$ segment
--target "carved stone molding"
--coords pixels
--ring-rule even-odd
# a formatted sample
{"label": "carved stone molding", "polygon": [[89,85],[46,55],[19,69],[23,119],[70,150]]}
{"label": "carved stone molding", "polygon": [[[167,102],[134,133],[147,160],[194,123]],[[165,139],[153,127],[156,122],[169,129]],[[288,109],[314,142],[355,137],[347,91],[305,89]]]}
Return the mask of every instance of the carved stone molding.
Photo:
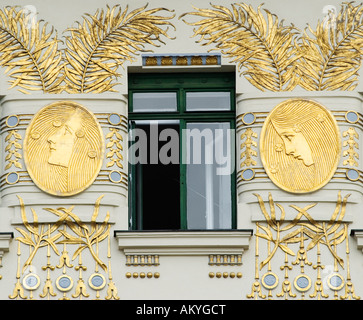
{"label": "carved stone molding", "polygon": [[230,254],[241,254],[249,248],[249,241],[252,235],[252,230],[216,231],[205,230],[201,231],[130,231],[117,230],[113,233],[118,241],[118,248],[124,251],[125,255],[149,254],[166,255],[191,255]]}
{"label": "carved stone molding", "polygon": [[14,236],[12,232],[0,232],[0,268],[2,265],[2,258],[4,254],[4,253],[9,251],[10,243],[10,241]]}
{"label": "carved stone molding", "polygon": [[358,250],[362,250],[362,254],[363,252],[363,229],[352,229],[350,235],[353,236],[356,241]]}

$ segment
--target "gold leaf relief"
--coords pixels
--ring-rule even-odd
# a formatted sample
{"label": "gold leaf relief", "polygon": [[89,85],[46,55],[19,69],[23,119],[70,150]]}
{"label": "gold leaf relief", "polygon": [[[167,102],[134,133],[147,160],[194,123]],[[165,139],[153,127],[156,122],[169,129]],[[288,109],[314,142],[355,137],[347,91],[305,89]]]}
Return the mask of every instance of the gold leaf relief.
{"label": "gold leaf relief", "polygon": [[276,16],[265,9],[263,14],[261,10],[261,5],[255,10],[250,6],[243,3],[231,4],[231,9],[221,6],[211,5],[212,9],[203,9],[195,8],[194,12],[185,13],[180,18],[187,16],[196,16],[202,19],[192,22],[182,21],[194,27],[194,37],[199,36],[198,42],[204,45],[216,45],[214,50],[218,50],[238,66],[240,71],[252,85],[263,91],[286,91],[294,89],[298,85],[309,91],[334,90],[353,90],[357,84],[361,62],[361,57],[363,46],[363,8],[362,4],[355,6],[351,3],[343,3],[337,16],[331,13],[313,30],[310,26],[302,32],[293,26],[285,26]]}
{"label": "gold leaf relief", "polygon": [[[350,3],[343,3],[340,11],[336,16],[332,15],[317,24],[315,30],[310,27],[303,31],[299,30],[292,25],[286,25],[275,15],[260,5],[256,10],[251,6],[244,3],[235,3],[230,8],[214,5],[207,9],[195,8],[194,12],[186,13],[179,17],[194,16],[202,19],[186,23],[195,27],[194,36],[200,36],[198,42],[204,45],[214,44],[216,49],[236,63],[241,72],[252,85],[263,91],[284,91],[293,90],[298,85],[307,90],[353,90],[357,84],[361,62],[363,26],[362,18],[363,6]],[[103,10],[98,10],[94,15],[86,14],[77,26],[66,30],[65,42],[66,48],[60,49],[58,45],[60,41],[53,28],[49,29],[41,20],[33,23],[31,28],[26,27],[28,16],[20,7],[6,7],[0,11],[0,65],[6,67],[5,71],[9,77],[10,88],[17,87],[20,92],[26,93],[37,90],[49,93],[59,93],[65,91],[70,93],[115,91],[115,86],[120,75],[117,70],[126,60],[133,61],[136,54],[145,50],[146,46],[158,46],[164,43],[162,37],[170,38],[168,31],[169,26],[175,28],[170,21],[175,15],[165,17],[156,14],[169,10],[165,8],[149,9],[145,6],[129,12],[127,5],[123,11],[119,5]]]}
{"label": "gold leaf relief", "polygon": [[20,92],[29,93],[29,91],[40,90],[47,93],[58,93],[63,90],[60,84],[64,78],[62,69],[64,65],[62,53],[58,48],[59,41],[53,27],[49,32],[46,23],[44,24],[40,21],[32,23],[31,27],[27,27],[28,15],[16,6],[14,7],[7,7],[0,11],[0,66],[6,67],[5,71],[10,78],[10,88],[17,86]]}
{"label": "gold leaf relief", "polygon": [[17,87],[20,92],[28,94],[32,91],[42,91],[46,93],[60,93],[64,91],[71,93],[78,93],[114,91],[115,81],[120,75],[116,70],[127,60],[132,61],[135,55],[144,50],[145,45],[157,46],[164,43],[160,37],[164,36],[170,38],[167,32],[169,27],[174,27],[168,20],[175,16],[164,17],[156,14],[164,11],[171,12],[164,8],[146,9],[147,5],[129,12],[127,5],[122,12],[120,5],[111,8],[107,6],[106,10],[98,10],[94,15],[86,14],[82,23],[77,23],[76,27],[67,29],[65,39],[66,48],[59,49],[58,45],[60,41],[54,28],[48,30],[47,25],[40,20],[33,23],[28,27],[29,14],[17,6],[3,8],[0,12],[0,66],[6,67],[5,72],[10,78],[10,88]]}

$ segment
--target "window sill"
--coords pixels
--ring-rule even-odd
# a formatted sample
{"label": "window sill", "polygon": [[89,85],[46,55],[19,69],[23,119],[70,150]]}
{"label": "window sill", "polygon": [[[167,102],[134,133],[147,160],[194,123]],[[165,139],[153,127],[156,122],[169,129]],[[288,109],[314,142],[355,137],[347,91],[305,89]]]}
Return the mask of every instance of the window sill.
{"label": "window sill", "polygon": [[14,236],[12,232],[0,232],[0,267],[1,265],[1,260],[4,254],[4,253],[9,251],[10,243],[11,240]]}
{"label": "window sill", "polygon": [[363,253],[363,229],[352,229],[351,232],[351,236],[355,238],[358,250],[362,250]]}
{"label": "window sill", "polygon": [[252,235],[252,230],[206,230],[196,231],[192,230],[178,231],[114,231],[115,238],[118,240],[118,246],[120,250],[123,250],[126,255],[148,254],[153,255],[195,255],[224,254],[241,254],[249,248],[249,241]]}

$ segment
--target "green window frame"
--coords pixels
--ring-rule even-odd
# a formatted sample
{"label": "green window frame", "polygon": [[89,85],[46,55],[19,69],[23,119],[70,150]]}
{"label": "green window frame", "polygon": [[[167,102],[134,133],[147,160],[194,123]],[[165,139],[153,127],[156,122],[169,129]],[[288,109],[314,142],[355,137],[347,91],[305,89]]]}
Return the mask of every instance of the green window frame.
{"label": "green window frame", "polygon": [[[229,123],[231,129],[235,129],[235,76],[234,72],[222,73],[208,72],[204,73],[128,73],[128,106],[129,130],[134,128],[135,121],[170,120],[179,120],[180,132],[187,127],[187,123],[216,123],[220,122]],[[177,110],[164,112],[134,112],[133,94],[138,93],[154,93],[156,92],[175,92],[177,99]],[[187,92],[228,92],[230,95],[230,110],[186,111],[186,96]],[[136,181],[134,181],[136,166],[129,163],[129,226],[130,230],[143,230],[142,225],[141,217],[137,217],[136,209],[137,201],[142,201],[142,194],[136,195]],[[188,229],[187,222],[187,187],[186,183],[187,175],[187,165],[180,160],[180,229],[184,230]],[[230,175],[231,197],[231,229],[236,229],[236,167]],[[184,156],[182,151],[184,146],[183,135],[180,134],[180,138],[179,142],[180,150],[179,154],[180,158]],[[235,145],[233,145],[232,151],[232,155],[235,159]]]}

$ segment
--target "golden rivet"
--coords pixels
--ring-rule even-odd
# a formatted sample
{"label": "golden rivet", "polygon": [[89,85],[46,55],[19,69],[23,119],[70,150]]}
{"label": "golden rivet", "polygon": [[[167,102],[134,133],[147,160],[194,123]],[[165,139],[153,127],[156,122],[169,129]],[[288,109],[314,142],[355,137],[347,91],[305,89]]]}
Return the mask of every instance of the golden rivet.
{"label": "golden rivet", "polygon": [[231,272],[230,275],[231,278],[235,278],[236,274],[233,272]]}
{"label": "golden rivet", "polygon": [[152,272],[148,272],[147,275],[148,278],[152,278],[153,274],[152,276]]}
{"label": "golden rivet", "polygon": [[143,272],[140,273],[140,278],[145,278],[145,273]]}
{"label": "golden rivet", "polygon": [[210,272],[209,275],[210,278],[214,278],[215,274],[212,272]]}
{"label": "golden rivet", "polygon": [[133,277],[136,278],[138,278],[138,273],[136,271],[134,274],[133,272]]}
{"label": "golden rivet", "polygon": [[221,272],[217,272],[216,275],[217,278],[221,278],[222,275]]}
{"label": "golden rivet", "polygon": [[131,276],[132,276],[130,272],[127,272],[126,275],[127,278],[131,278]]}
{"label": "golden rivet", "polygon": [[155,271],[154,276],[155,278],[159,278],[160,277],[160,273],[156,272]]}
{"label": "golden rivet", "polygon": [[224,272],[223,275],[224,278],[227,278],[228,276],[228,272]]}
{"label": "golden rivet", "polygon": [[237,275],[238,278],[242,278],[242,273],[240,272],[238,272]]}

